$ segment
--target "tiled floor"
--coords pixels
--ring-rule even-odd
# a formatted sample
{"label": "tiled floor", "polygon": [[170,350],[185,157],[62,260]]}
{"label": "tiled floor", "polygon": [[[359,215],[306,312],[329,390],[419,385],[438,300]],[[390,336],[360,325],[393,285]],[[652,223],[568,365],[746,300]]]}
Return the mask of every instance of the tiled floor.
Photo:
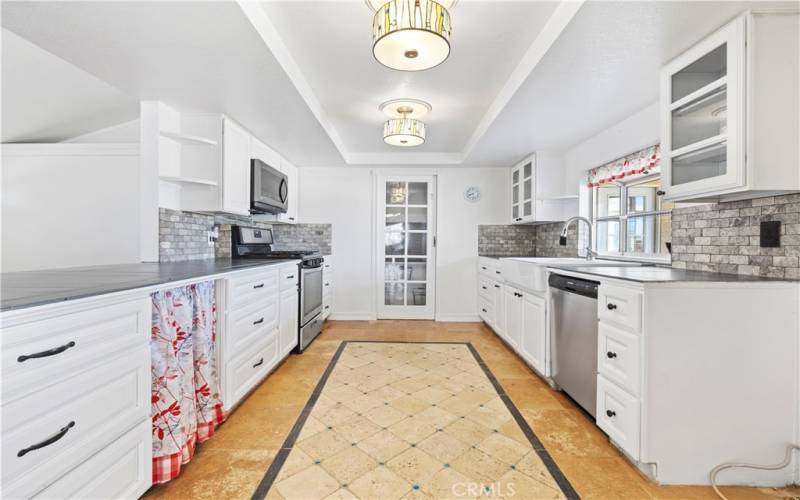
{"label": "tiled floor", "polygon": [[[471,342],[484,361],[571,484],[582,498],[718,498],[708,487],[659,487],[642,476],[611,446],[606,437],[569,399],[553,391],[537,377],[483,325],[408,321],[382,321],[378,322],[328,322],[323,333],[302,356],[291,356],[232,414],[213,439],[200,447],[194,458],[175,481],[152,488],[146,495],[153,498],[250,498],[269,468],[342,340],[437,342]],[[334,443],[332,455],[322,439],[314,438],[303,444],[309,433],[316,431],[319,438],[327,435],[327,423],[338,420],[329,401],[322,400],[313,421],[309,419],[298,442],[296,456],[290,456],[268,497],[278,498],[281,493],[311,487],[319,488],[319,495],[341,492],[340,498],[348,498],[340,488],[342,481],[363,496],[384,498],[400,484],[433,484],[417,478],[417,471],[430,470],[439,466],[424,467],[427,456],[439,461],[452,460],[447,474],[490,478],[491,467],[482,465],[478,459],[459,461],[450,457],[464,441],[456,436],[457,442],[448,439],[453,433],[435,432],[448,442],[440,447],[433,443],[413,448],[393,442],[382,429],[369,437],[362,437],[361,425],[352,426],[350,443],[341,443],[343,452]],[[800,489],[722,488],[729,499],[800,497]],[[381,424],[367,418],[368,422],[385,428],[394,425],[391,407],[404,415],[409,409],[400,400],[388,405]],[[519,490],[513,498],[549,498],[538,490],[533,495]],[[337,458],[324,465],[314,463],[313,454]],[[425,493],[437,491],[430,487],[410,491],[413,497],[424,498]],[[308,472],[291,484],[292,470]],[[499,436],[514,438],[514,429],[505,428]],[[476,450],[491,458],[483,449],[470,447],[467,452],[481,457]],[[533,477],[514,470],[518,482]],[[389,465],[388,455],[405,457]],[[387,466],[376,468],[371,464],[383,460]],[[402,432],[415,433],[415,426],[411,425]],[[442,425],[432,414],[431,425]],[[368,471],[371,479],[358,482]],[[340,386],[328,388],[344,391],[344,382]],[[404,449],[393,454],[393,445]],[[468,424],[475,420],[464,418]]]}

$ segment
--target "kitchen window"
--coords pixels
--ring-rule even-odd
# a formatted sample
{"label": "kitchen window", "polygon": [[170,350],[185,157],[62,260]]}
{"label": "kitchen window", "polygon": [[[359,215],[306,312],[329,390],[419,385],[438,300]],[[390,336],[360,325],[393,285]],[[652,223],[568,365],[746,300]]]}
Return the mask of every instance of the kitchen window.
{"label": "kitchen window", "polygon": [[671,213],[673,204],[663,199],[661,188],[661,179],[659,174],[638,177],[632,181],[606,183],[592,188],[592,218],[595,231],[594,249],[602,256],[627,258],[643,260],[670,260],[669,247],[671,239]]}

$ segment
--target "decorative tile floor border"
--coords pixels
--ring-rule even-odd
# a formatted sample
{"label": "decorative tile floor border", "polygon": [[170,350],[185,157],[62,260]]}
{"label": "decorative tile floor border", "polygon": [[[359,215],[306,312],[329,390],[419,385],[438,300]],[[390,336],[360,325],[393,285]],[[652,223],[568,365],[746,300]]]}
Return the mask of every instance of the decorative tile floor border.
{"label": "decorative tile floor border", "polygon": [[308,400],[301,413],[276,456],[252,496],[252,500],[263,500],[273,485],[295,444],[305,424],[347,345],[352,344],[376,343],[399,344],[449,344],[466,345],[512,416],[538,456],[566,498],[579,500],[579,496],[570,483],[512,401],[473,345],[469,342],[452,342],[432,341],[428,342],[406,341],[342,341]]}

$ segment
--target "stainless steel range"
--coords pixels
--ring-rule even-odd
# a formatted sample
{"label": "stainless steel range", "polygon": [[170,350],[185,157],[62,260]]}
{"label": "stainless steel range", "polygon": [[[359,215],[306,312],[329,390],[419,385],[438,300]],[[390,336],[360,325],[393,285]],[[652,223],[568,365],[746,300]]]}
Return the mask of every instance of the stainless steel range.
{"label": "stainless steel range", "polygon": [[298,345],[295,352],[301,353],[321,332],[323,320],[321,316],[322,310],[323,281],[322,274],[323,256],[318,251],[306,250],[272,250],[271,247],[274,242],[272,230],[261,228],[242,226],[232,226],[232,258],[273,259],[298,259],[302,261],[298,266],[299,278],[299,312]]}

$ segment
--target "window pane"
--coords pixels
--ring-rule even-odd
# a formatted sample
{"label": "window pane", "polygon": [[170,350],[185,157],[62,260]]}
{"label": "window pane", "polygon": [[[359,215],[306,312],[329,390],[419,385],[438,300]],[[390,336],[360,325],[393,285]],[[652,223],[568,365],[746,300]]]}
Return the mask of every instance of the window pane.
{"label": "window pane", "polygon": [[385,281],[402,281],[404,276],[404,264],[402,258],[398,259],[391,259],[387,258],[385,264]]}
{"label": "window pane", "polygon": [[412,205],[427,205],[428,195],[427,183],[421,182],[410,182],[408,186],[408,203]]}
{"label": "window pane", "polygon": [[409,283],[407,286],[407,291],[408,295],[407,300],[407,306],[422,306],[426,305],[426,284],[422,283]]}
{"label": "window pane", "polygon": [[650,211],[671,210],[673,207],[673,203],[664,200],[663,197],[657,194],[661,187],[661,182],[660,178],[656,178],[640,183],[630,185],[627,190],[628,194],[628,214]]}
{"label": "window pane", "polygon": [[523,185],[524,191],[523,196],[523,200],[528,200],[532,198],[532,181],[533,180],[529,179],[525,181],[524,180]]}
{"label": "window pane", "polygon": [[594,205],[594,213],[596,218],[599,218],[620,215],[620,204],[621,188],[618,186],[604,186],[595,188]]}
{"label": "window pane", "polygon": [[407,192],[406,183],[402,182],[386,182],[386,204],[397,205],[405,204]]}
{"label": "window pane", "polygon": [[528,178],[532,176],[532,164],[530,163],[526,163],[523,168],[524,172],[523,178]]}
{"label": "window pane", "polygon": [[417,259],[409,258],[407,266],[407,280],[412,281],[426,281],[426,259]]}
{"label": "window pane", "polygon": [[517,205],[513,205],[512,210],[512,218],[514,218],[515,219],[519,217],[519,206]]}
{"label": "window pane", "polygon": [[405,233],[401,232],[386,231],[385,236],[385,255],[404,255]]}
{"label": "window pane", "polygon": [[619,253],[619,221],[597,221],[596,251],[606,253],[610,252]]}
{"label": "window pane", "polygon": [[412,207],[408,209],[408,228],[414,230],[427,230],[427,208],[421,207]]}
{"label": "window pane", "polygon": [[385,305],[404,305],[404,297],[405,287],[403,283],[385,283]]}
{"label": "window pane", "polygon": [[393,231],[402,231],[405,227],[405,208],[401,207],[386,207],[386,222],[385,220],[386,230]]}
{"label": "window pane", "polygon": [[530,201],[526,201],[523,205],[523,216],[527,217],[532,215],[532,202]]}
{"label": "window pane", "polygon": [[627,224],[627,228],[625,252],[630,253],[652,256],[667,256],[669,253],[665,244],[671,240],[671,215],[667,215],[633,217],[628,219]]}
{"label": "window pane", "polygon": [[515,204],[519,202],[519,186],[516,186],[512,188],[512,202]]}
{"label": "window pane", "polygon": [[512,183],[515,184],[519,183],[519,170],[514,170],[512,174]]}
{"label": "window pane", "polygon": [[408,255],[427,255],[427,233],[408,233]]}

